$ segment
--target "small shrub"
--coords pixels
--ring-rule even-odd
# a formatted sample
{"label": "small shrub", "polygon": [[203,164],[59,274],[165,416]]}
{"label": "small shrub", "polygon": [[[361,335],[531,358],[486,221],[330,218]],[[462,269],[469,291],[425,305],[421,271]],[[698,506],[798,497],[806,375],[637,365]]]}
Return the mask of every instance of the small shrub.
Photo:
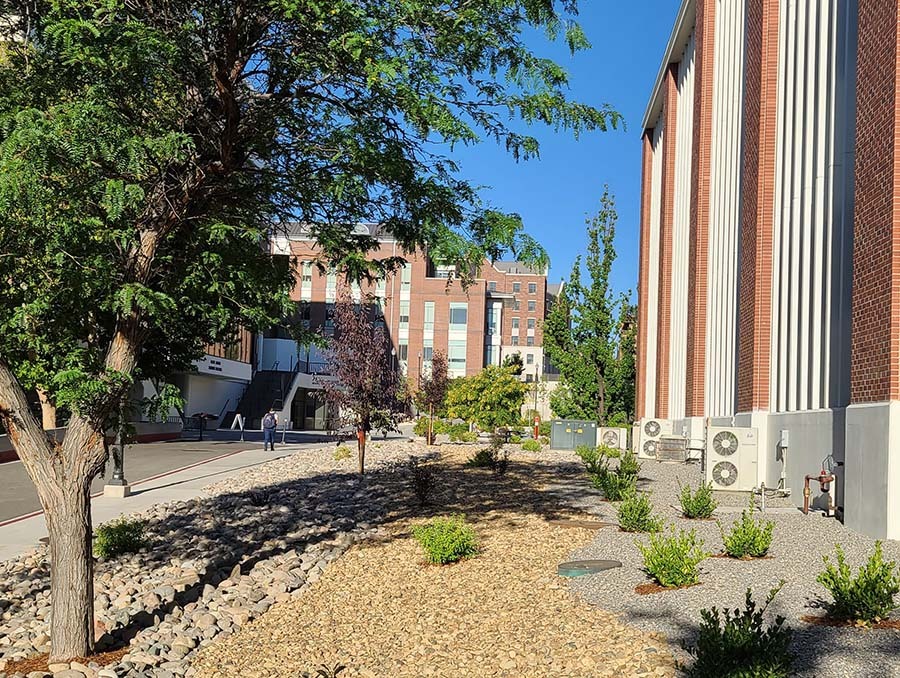
{"label": "small shrub", "polygon": [[764,605],[759,608],[752,598],[751,589],[747,589],[744,609],[724,610],[724,618],[716,607],[701,610],[701,622],[695,648],[686,648],[695,659],[693,665],[685,669],[687,678],[786,678],[792,675],[793,659],[789,650],[793,632],[784,626],[785,618],[778,616],[770,626],[765,627],[764,618],[767,609],[783,585],[783,582],[770,592]]}
{"label": "small shrub", "polygon": [[617,513],[620,528],[627,532],[658,532],[662,527],[663,519],[653,516],[653,508],[650,498],[650,493],[633,492],[628,494],[618,508]]}
{"label": "small shrub", "polygon": [[335,461],[341,461],[345,460],[350,459],[352,455],[352,451],[350,447],[346,445],[339,445],[335,450],[333,457]]}
{"label": "small shrub", "polygon": [[414,435],[423,437],[426,436],[428,429],[428,417],[419,417],[416,421],[413,431]]}
{"label": "small shrub", "polygon": [[608,468],[608,461],[603,452],[603,448],[581,445],[576,448],[575,453],[581,460],[587,472],[593,476],[605,472]]}
{"label": "small shrub", "polygon": [[597,488],[601,490],[608,501],[614,502],[623,500],[628,495],[636,491],[636,476],[629,474],[622,474],[617,471],[611,471],[607,470],[592,476],[592,481]]}
{"label": "small shrub", "polygon": [[767,554],[771,545],[775,523],[771,521],[754,520],[752,514],[753,510],[751,498],[751,506],[743,511],[741,519],[734,522],[731,532],[726,535],[720,523],[719,525],[726,553],[733,558],[760,558]]}
{"label": "small shrub", "polygon": [[486,468],[493,467],[494,461],[494,456],[493,451],[489,448],[485,448],[478,451],[466,461],[465,466],[473,468]]}
{"label": "small shrub", "polygon": [[530,439],[526,439],[522,444],[522,450],[530,452],[540,452],[542,448],[541,444],[538,440]]}
{"label": "small shrub", "polygon": [[638,476],[641,466],[635,454],[629,450],[623,451],[611,448],[608,448],[607,456],[612,458],[612,453],[619,457],[619,463],[618,470],[620,474],[631,475]]}
{"label": "small shrub", "polygon": [[96,556],[108,559],[124,554],[136,552],[147,545],[148,541],[145,534],[146,522],[125,517],[117,519],[101,525],[97,528],[94,541],[94,552]]}
{"label": "small shrub", "polygon": [[457,442],[464,441],[464,439],[469,432],[469,427],[465,424],[452,424],[447,427],[446,432],[449,436],[450,442]]}
{"label": "small shrub", "polygon": [[508,469],[509,461],[509,451],[503,449],[494,453],[494,463],[491,469],[498,475],[504,475]]}
{"label": "small shrub", "polygon": [[300,678],[339,678],[340,674],[347,668],[345,665],[337,664],[332,667],[325,665],[321,665],[314,674],[305,671],[300,674]]}
{"label": "small shrub", "polygon": [[552,426],[550,421],[542,421],[539,425],[539,436],[549,437],[551,434],[551,426]]}
{"label": "small shrub", "polygon": [[473,528],[466,523],[463,515],[455,515],[444,518],[437,518],[424,525],[418,526],[413,530],[414,537],[425,550],[427,561],[433,564],[446,564],[475,555],[477,551],[477,539]]}
{"label": "small shrub", "polygon": [[418,501],[421,506],[425,505],[435,486],[436,482],[435,466],[427,463],[419,463],[419,460],[414,458],[410,463],[413,479],[413,488]]}
{"label": "small shrub", "polygon": [[550,437],[547,435],[540,435],[539,438],[539,442],[544,446],[546,446],[550,444]]}
{"label": "small shrub", "polygon": [[701,482],[696,492],[692,492],[690,486],[682,486],[680,494],[680,502],[683,514],[686,518],[693,519],[705,519],[711,517],[718,504],[713,496],[712,483]]}
{"label": "small shrub", "polygon": [[874,552],[854,577],[845,559],[844,553],[840,545],[835,545],[836,557],[836,564],[832,563],[827,555],[822,557],[827,568],[817,576],[817,581],[827,589],[834,599],[828,607],[830,615],[838,619],[850,620],[866,624],[884,619],[898,606],[893,599],[900,590],[900,576],[894,574],[896,562],[884,562],[881,541],[876,541]]}
{"label": "small shrub", "polygon": [[645,571],[663,587],[673,588],[691,585],[699,582],[699,571],[698,564],[709,555],[703,548],[703,541],[697,537],[694,529],[689,532],[681,531],[676,535],[674,526],[670,526],[668,534],[650,534],[649,545],[637,544],[643,556]]}
{"label": "small shrub", "polygon": [[512,434],[509,440],[511,444],[521,444],[522,442],[522,437],[518,435],[514,434]]}

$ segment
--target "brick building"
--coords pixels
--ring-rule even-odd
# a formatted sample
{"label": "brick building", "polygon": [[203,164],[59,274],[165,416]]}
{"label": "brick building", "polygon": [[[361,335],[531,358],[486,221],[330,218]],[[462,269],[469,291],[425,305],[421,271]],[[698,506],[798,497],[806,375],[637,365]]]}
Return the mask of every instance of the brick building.
{"label": "brick building", "polygon": [[900,109],[900,27],[897,0],[683,0],[644,119],[637,403],[638,416],[668,419],[692,438],[701,437],[706,423],[756,427],[760,448],[757,480],[773,488],[783,476],[799,500],[804,475],[817,473],[831,454],[837,469],[836,499],[848,524],[874,536],[900,538]]}
{"label": "brick building", "polygon": [[[408,262],[397,273],[370,285],[351,286],[351,294],[356,299],[376,298],[392,344],[397,367],[415,384],[423,370],[427,370],[434,351],[441,351],[447,358],[451,377],[478,374],[487,364],[499,365],[509,354],[520,353],[524,364],[523,381],[546,381],[542,344],[542,325],[549,299],[546,275],[515,262],[485,262],[473,283],[465,291],[457,280],[448,281],[449,269],[434,265],[425,252],[403,253],[395,241],[372,224],[357,225],[360,232],[378,237],[380,246],[368,256],[374,259],[396,256],[404,257]],[[298,347],[295,341],[274,331],[260,338],[258,370],[262,372],[298,372],[294,385],[284,388],[283,414],[298,428],[324,428],[328,417],[320,391],[325,369],[323,356],[314,348]],[[311,329],[327,328],[340,283],[337,273],[321,272],[315,263],[320,253],[303,226],[295,225],[273,241],[273,253],[295,257],[299,276],[291,296],[298,303],[298,313]],[[547,412],[546,392],[540,397],[538,408]]]}

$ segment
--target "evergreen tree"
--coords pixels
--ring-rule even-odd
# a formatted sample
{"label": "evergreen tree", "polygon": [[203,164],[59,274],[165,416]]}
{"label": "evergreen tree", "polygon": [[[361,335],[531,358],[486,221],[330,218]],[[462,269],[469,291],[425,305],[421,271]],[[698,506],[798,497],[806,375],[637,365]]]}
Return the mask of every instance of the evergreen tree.
{"label": "evergreen tree", "polygon": [[551,394],[551,406],[556,416],[597,421],[602,425],[610,421],[628,421],[633,414],[634,387],[633,324],[627,321],[634,311],[626,296],[617,299],[612,290],[609,280],[615,258],[614,240],[617,217],[614,201],[607,188],[602,195],[600,211],[586,220],[588,243],[585,266],[590,282],[581,283],[582,259],[577,256],[570,276],[550,311],[544,327],[544,349],[561,376],[558,388]]}

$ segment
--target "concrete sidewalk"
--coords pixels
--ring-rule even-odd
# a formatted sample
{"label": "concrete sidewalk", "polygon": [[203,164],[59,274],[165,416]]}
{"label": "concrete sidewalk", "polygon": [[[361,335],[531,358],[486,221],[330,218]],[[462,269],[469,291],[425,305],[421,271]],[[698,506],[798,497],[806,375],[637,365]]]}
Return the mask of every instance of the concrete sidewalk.
{"label": "concrete sidewalk", "polygon": [[[227,452],[222,455],[203,460],[185,468],[170,470],[158,476],[132,483],[133,495],[124,499],[114,499],[101,496],[94,497],[92,504],[93,526],[98,525],[122,515],[142,511],[157,503],[188,499],[201,495],[201,489],[207,485],[238,474],[243,471],[271,460],[290,455],[298,451],[322,446],[324,442],[279,446],[275,452],[264,452],[260,449]],[[0,560],[12,558],[36,546],[40,538],[47,536],[46,524],[42,513],[34,513],[0,523]]]}

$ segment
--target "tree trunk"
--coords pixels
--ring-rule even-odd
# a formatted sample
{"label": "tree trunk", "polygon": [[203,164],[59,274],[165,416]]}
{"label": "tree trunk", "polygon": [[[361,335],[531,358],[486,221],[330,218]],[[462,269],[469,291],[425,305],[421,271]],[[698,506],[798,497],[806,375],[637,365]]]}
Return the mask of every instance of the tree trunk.
{"label": "tree trunk", "polygon": [[52,661],[64,661],[89,655],[94,650],[94,608],[92,532],[90,505],[90,480],[83,478],[81,487],[74,487],[77,481],[55,488],[45,505],[45,515],[50,538],[51,576],[51,598],[52,602],[50,630]]}
{"label": "tree trunk", "polygon": [[366,432],[364,427],[360,426],[357,431],[358,445],[358,450],[359,472],[362,475],[365,471],[365,458],[366,436]]}
{"label": "tree trunk", "polygon": [[48,400],[46,392],[40,389],[37,389],[38,398],[41,406],[42,416],[42,426],[44,430],[51,430],[57,428],[57,420],[56,415],[57,413],[55,405]]}
{"label": "tree trunk", "polygon": [[433,417],[434,419],[433,405],[429,403],[429,422],[427,440],[426,442],[429,446],[434,444],[434,436]]}

